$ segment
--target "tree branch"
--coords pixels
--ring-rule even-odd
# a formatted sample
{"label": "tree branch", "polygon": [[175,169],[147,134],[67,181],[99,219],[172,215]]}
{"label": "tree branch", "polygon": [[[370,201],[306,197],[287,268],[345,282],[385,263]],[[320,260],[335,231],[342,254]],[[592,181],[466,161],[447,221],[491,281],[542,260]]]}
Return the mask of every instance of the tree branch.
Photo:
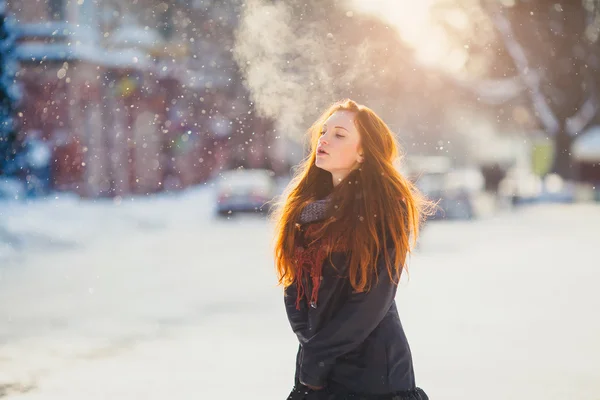
{"label": "tree branch", "polygon": [[579,134],[589,126],[589,125],[594,119],[599,110],[599,105],[595,93],[592,93],[583,104],[575,115],[567,119],[565,127],[570,136],[574,136]]}
{"label": "tree branch", "polygon": [[488,9],[491,20],[499,33],[508,53],[513,60],[521,78],[529,90],[530,96],[535,110],[539,119],[547,132],[551,135],[555,135],[560,127],[558,120],[540,89],[540,78],[538,73],[530,68],[525,51],[519,42],[515,39],[510,21],[496,3],[495,5],[495,0],[484,0],[484,6]]}
{"label": "tree branch", "polygon": [[448,73],[447,78],[451,79],[456,85],[469,90],[475,94],[488,104],[501,104],[516,98],[521,95],[527,89],[523,84],[522,79],[518,76],[500,79],[485,79],[473,80],[457,78],[449,74]]}

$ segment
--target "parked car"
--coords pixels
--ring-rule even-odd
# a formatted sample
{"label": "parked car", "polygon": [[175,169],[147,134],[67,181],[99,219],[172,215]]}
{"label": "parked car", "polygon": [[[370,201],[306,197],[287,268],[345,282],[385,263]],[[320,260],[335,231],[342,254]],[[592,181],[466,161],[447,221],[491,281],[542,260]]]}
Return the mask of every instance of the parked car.
{"label": "parked car", "polygon": [[477,217],[476,205],[477,197],[481,194],[484,184],[484,179],[479,170],[468,168],[463,168],[446,171],[433,171],[423,173],[416,182],[417,187],[431,200],[438,202],[438,206],[435,211],[435,214],[429,219],[459,219],[468,220]]}
{"label": "parked car", "polygon": [[26,188],[24,182],[15,178],[12,178],[0,176],[0,200],[15,200],[24,199],[26,195]]}
{"label": "parked car", "polygon": [[521,168],[511,168],[508,172],[505,178],[500,182],[499,189],[499,196],[504,199],[510,199],[511,205],[519,205],[533,203],[537,202],[543,190],[543,180],[529,169]]}
{"label": "parked car", "polygon": [[278,186],[273,172],[265,169],[238,169],[227,171],[221,174],[217,184],[217,214],[220,216],[226,216],[241,212],[248,213],[266,213],[269,211],[271,202],[278,194]]}

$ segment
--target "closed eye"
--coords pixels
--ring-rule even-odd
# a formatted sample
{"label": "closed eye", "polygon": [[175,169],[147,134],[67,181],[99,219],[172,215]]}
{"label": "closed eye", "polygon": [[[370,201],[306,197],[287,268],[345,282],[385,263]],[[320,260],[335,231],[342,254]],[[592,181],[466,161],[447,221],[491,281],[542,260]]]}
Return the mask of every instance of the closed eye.
{"label": "closed eye", "polygon": [[344,135],[336,134],[335,136],[338,138],[344,138],[345,136]]}

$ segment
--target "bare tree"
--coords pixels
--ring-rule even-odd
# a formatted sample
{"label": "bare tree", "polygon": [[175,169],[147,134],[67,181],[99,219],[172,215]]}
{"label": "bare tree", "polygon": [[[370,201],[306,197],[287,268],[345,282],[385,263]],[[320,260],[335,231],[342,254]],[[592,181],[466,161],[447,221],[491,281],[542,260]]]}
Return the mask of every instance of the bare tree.
{"label": "bare tree", "polygon": [[572,161],[570,149],[574,139],[594,122],[599,110],[598,87],[595,77],[598,71],[598,60],[599,52],[597,37],[597,3],[586,1],[581,2],[564,0],[555,2],[535,1],[520,1],[511,7],[502,6],[495,0],[485,0],[483,4],[518,71],[518,75],[526,86],[534,111],[542,126],[549,136],[554,138],[555,147],[552,171],[568,178],[572,177]]}
{"label": "bare tree", "polygon": [[[438,19],[456,40],[464,42],[470,57],[479,68],[476,72],[465,67],[469,75],[478,79],[456,81],[478,93],[484,91],[485,87],[500,88],[504,86],[512,90],[499,97],[502,102],[522,102],[524,95],[538,124],[555,143],[552,171],[570,179],[573,173],[570,149],[575,138],[585,132],[590,125],[597,123],[600,104],[598,95],[599,85],[596,77],[600,64],[600,46],[598,39],[600,24],[600,0],[559,0],[550,2],[542,0],[517,0],[510,2],[495,0],[441,0],[435,10]],[[443,20],[457,10],[469,15],[471,22],[467,28],[457,29]],[[491,27],[493,34],[488,34]]]}

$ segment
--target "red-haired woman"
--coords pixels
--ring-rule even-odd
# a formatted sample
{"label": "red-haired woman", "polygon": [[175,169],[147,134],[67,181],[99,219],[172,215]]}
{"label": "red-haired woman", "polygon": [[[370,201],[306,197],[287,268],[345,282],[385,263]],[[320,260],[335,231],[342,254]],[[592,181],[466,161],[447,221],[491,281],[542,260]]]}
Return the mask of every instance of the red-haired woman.
{"label": "red-haired woman", "polygon": [[284,300],[289,321],[300,343],[296,364],[295,386],[288,399],[340,400],[345,399],[418,400],[429,399],[424,391],[416,386],[410,348],[401,324],[394,299],[398,282],[407,256],[417,239],[420,224],[430,204],[394,167],[398,146],[388,126],[370,109],[348,99],[330,106],[309,130],[312,151],[290,184],[285,199],[274,215],[277,224],[275,254],[278,277],[285,290]]}

